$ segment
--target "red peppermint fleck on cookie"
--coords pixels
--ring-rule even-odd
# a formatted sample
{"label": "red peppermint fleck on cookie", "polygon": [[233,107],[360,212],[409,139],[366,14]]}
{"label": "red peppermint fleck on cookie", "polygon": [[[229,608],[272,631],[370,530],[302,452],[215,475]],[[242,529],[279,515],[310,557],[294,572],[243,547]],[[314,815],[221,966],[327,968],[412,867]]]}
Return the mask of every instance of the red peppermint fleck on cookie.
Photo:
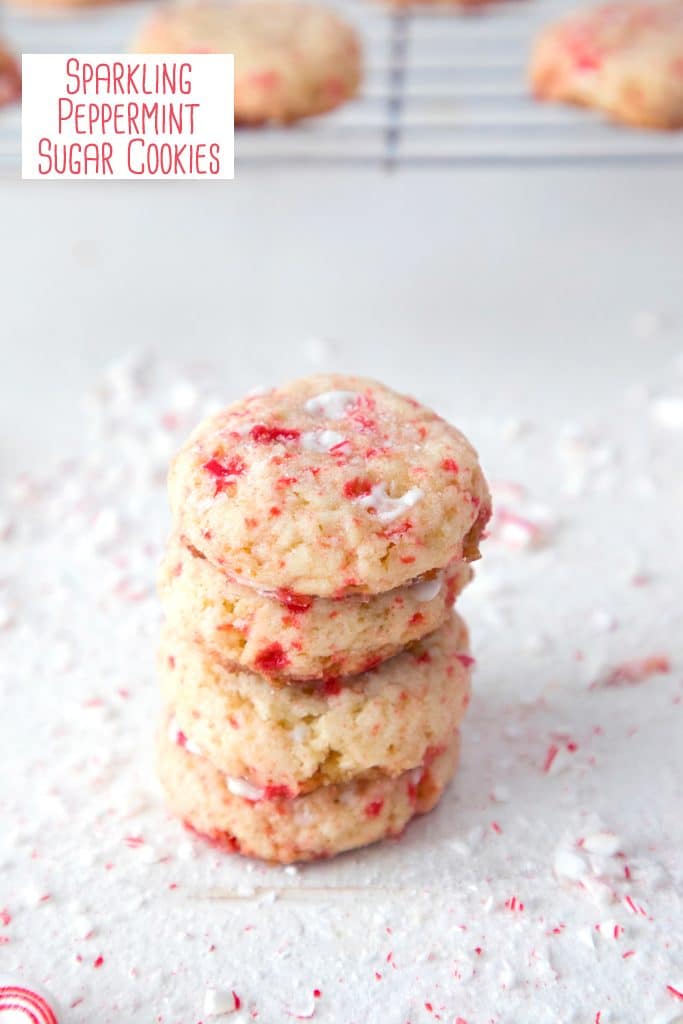
{"label": "red peppermint fleck on cookie", "polygon": [[300,437],[300,431],[292,428],[273,426],[269,426],[262,424],[257,424],[250,430],[249,435],[253,441],[259,444],[266,444],[296,440]]}
{"label": "red peppermint fleck on cookie", "polygon": [[476,659],[473,656],[466,652],[458,652],[455,656],[456,660],[462,665],[467,668],[472,666],[476,663]]}
{"label": "red peppermint fleck on cookie", "polygon": [[367,804],[364,809],[364,812],[366,816],[371,818],[376,817],[381,813],[384,803],[382,799],[374,801]]}
{"label": "red peppermint fleck on cookie", "polygon": [[372,489],[372,482],[366,478],[357,477],[346,482],[343,489],[344,496],[352,500],[356,499],[363,496],[369,495]]}
{"label": "red peppermint fleck on cookie", "polygon": [[8,976],[0,976],[0,1020],[7,1020],[7,1024],[59,1024],[58,1014],[59,1010],[53,998],[41,987],[32,982],[28,983],[23,979],[15,979]]}
{"label": "red peppermint fleck on cookie", "polygon": [[456,474],[459,472],[459,467],[457,463],[454,459],[450,458],[445,458],[441,463],[441,467],[444,471],[449,472]]}
{"label": "red peppermint fleck on cookie", "polygon": [[290,661],[282,646],[279,642],[273,642],[258,653],[254,663],[256,668],[267,674],[276,672],[286,667]]}
{"label": "red peppermint fleck on cookie", "polygon": [[307,611],[311,608],[313,601],[313,597],[298,594],[286,588],[279,588],[276,592],[276,599],[291,611],[297,613],[302,613]]}
{"label": "red peppermint fleck on cookie", "polygon": [[217,495],[227,487],[228,483],[232,482],[246,470],[246,464],[240,456],[234,456],[225,461],[215,457],[206,462],[203,466],[204,470],[216,478],[214,496]]}

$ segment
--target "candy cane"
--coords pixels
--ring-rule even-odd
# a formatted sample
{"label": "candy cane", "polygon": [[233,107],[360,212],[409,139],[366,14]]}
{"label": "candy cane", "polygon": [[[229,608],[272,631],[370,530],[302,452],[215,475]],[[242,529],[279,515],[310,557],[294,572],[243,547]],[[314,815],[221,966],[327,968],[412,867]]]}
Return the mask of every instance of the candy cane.
{"label": "candy cane", "polygon": [[6,977],[0,977],[0,1024],[48,1024],[59,1024],[57,1014],[46,993],[32,983],[30,988],[25,982]]}

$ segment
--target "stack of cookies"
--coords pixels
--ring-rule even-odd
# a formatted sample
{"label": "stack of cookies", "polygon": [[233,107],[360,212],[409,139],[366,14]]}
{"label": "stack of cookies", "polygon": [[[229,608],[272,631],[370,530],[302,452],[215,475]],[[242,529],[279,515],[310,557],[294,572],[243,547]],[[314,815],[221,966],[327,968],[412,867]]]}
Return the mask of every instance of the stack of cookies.
{"label": "stack of cookies", "polygon": [[490,511],[489,493],[474,450],[461,433],[415,401],[365,379],[328,375],[309,378],[242,400],[200,424],[173,461],[169,483],[174,529],[160,574],[160,591],[166,615],[160,654],[161,687],[167,709],[158,744],[159,773],[172,808],[190,827],[233,850],[283,863],[326,856],[400,833],[413,816],[433,808],[456,769],[459,749],[459,726],[469,700],[471,659],[466,627],[452,605],[467,582]]}

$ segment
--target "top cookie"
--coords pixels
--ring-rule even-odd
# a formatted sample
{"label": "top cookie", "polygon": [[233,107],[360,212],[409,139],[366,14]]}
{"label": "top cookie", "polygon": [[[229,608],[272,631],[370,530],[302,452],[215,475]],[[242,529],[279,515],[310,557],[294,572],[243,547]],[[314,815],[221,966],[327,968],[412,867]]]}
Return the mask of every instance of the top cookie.
{"label": "top cookie", "polygon": [[490,515],[490,495],[474,449],[459,431],[415,401],[366,378],[320,374],[241,400],[200,424],[173,461],[168,481],[172,512],[181,535],[227,575],[243,583],[272,591],[325,597],[384,592],[457,558],[477,559],[478,542]]}
{"label": "top cookie", "polygon": [[0,42],[0,106],[19,100],[21,93],[21,78],[18,64],[14,58],[5,48],[1,39]]}
{"label": "top cookie", "polygon": [[614,2],[577,12],[545,30],[536,42],[530,66],[530,77],[533,90],[541,98],[558,100],[596,107],[614,118],[636,126],[669,129],[683,127],[683,0],[670,0],[662,3]]}
{"label": "top cookie", "polygon": [[237,123],[257,124],[272,120],[286,123],[331,110],[355,94],[362,78],[360,41],[353,28],[330,11],[316,6],[279,0],[251,0],[233,4],[205,3],[167,6],[154,15],[138,36],[133,48],[143,53],[182,53],[186,52],[231,53],[235,54],[235,118]]}

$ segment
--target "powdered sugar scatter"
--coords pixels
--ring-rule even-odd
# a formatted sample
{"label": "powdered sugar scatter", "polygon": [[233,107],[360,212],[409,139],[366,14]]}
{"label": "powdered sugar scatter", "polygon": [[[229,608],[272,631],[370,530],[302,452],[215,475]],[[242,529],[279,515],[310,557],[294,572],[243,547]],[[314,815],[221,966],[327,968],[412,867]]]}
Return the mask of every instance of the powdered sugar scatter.
{"label": "powdered sugar scatter", "polygon": [[[158,710],[153,666],[160,619],[153,581],[168,527],[164,479],[169,458],[205,411],[238,397],[210,366],[200,372],[133,355],[112,368],[84,405],[83,446],[55,464],[19,465],[0,498],[0,769],[4,779],[0,841],[0,951],[12,977],[36,977],[65,1005],[68,1024],[183,1024],[310,1019],[326,1024],[448,1021],[452,1024],[681,1024],[682,873],[683,825],[681,818],[683,663],[680,431],[663,427],[647,396],[676,394],[671,368],[662,366],[620,403],[595,409],[587,422],[530,422],[528,409],[461,424],[479,448],[495,487],[498,510],[473,582],[460,600],[472,634],[477,673],[458,776],[439,809],[392,842],[308,867],[273,868],[228,855],[166,815],[152,773],[152,734]],[[324,417],[343,419],[355,395],[317,396],[318,434],[328,434]],[[410,514],[410,503],[381,489],[368,503],[367,514]],[[418,583],[431,593],[439,577]]]}

